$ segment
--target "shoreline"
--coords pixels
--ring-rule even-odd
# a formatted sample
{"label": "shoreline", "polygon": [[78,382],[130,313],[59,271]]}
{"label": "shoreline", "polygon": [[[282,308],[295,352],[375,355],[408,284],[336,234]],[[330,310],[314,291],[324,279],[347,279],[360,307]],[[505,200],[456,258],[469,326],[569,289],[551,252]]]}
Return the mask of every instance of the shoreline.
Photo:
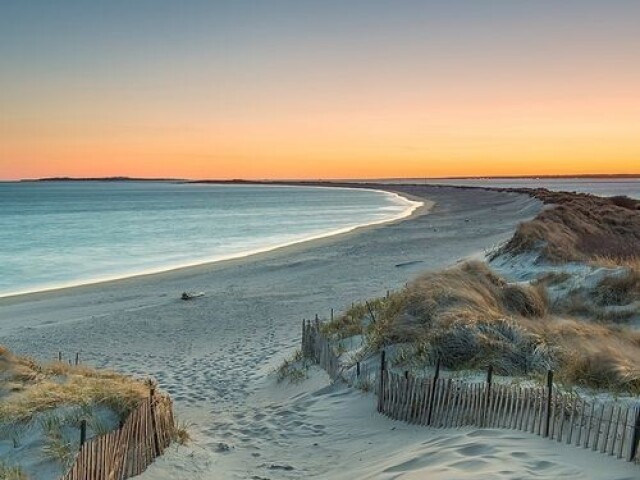
{"label": "shoreline", "polygon": [[171,277],[175,275],[195,273],[204,269],[213,269],[249,259],[259,261],[260,257],[271,253],[278,252],[288,249],[311,248],[315,245],[320,245],[324,242],[359,234],[368,230],[408,220],[417,216],[428,214],[436,202],[410,194],[400,194],[393,191],[380,188],[321,185],[299,185],[289,184],[289,186],[312,188],[333,188],[374,191],[399,199],[407,204],[407,208],[401,213],[391,218],[332,230],[300,239],[273,246],[255,249],[225,256],[214,260],[199,261],[174,267],[160,267],[142,272],[130,274],[110,276],[82,281],[65,283],[60,285],[33,290],[4,293],[0,294],[0,304],[11,304],[13,300],[41,299],[58,293],[95,287],[101,285],[105,286],[147,278],[163,276]]}

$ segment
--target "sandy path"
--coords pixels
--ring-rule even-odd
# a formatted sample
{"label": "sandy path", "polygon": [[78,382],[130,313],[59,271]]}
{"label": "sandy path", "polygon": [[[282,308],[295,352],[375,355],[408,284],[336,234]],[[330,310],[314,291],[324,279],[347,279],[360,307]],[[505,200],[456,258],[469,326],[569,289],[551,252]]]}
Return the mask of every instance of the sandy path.
{"label": "sandy path", "polygon": [[[422,270],[440,267],[493,246],[508,237],[518,221],[533,216],[539,209],[538,203],[524,196],[476,190],[402,186],[395,190],[432,199],[437,203],[432,212],[400,223],[226,263],[38,295],[0,299],[0,342],[19,352],[51,359],[60,349],[70,355],[79,350],[84,361],[142,375],[152,375],[174,396],[180,418],[193,424],[194,444],[170,453],[143,476],[150,479],[315,478],[413,478],[387,468],[406,464],[407,450],[434,453],[444,446],[435,439],[444,437],[459,438],[463,444],[469,432],[443,433],[411,428],[380,418],[373,412],[372,401],[350,391],[327,386],[323,374],[299,387],[276,387],[271,370],[298,345],[300,317],[342,309],[350,303],[398,287]],[[207,296],[187,303],[177,299],[182,290],[206,291]],[[523,460],[512,478],[526,478],[528,471],[538,470]],[[404,468],[412,472],[431,467],[429,462],[418,461]],[[436,469],[454,469],[443,456]],[[513,461],[495,454],[496,466]],[[595,456],[597,460],[617,466],[624,463]],[[358,467],[357,458],[366,458],[370,468]],[[530,449],[538,440],[530,438],[522,449]],[[221,451],[220,442],[231,446],[228,452]],[[476,434],[494,438],[494,432]],[[381,471],[378,477],[365,477]]]}

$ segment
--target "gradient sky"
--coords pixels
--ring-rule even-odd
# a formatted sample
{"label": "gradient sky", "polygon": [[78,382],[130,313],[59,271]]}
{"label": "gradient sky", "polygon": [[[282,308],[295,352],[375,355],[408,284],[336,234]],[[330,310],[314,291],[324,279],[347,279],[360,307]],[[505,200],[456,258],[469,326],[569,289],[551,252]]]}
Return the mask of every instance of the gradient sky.
{"label": "gradient sky", "polygon": [[360,178],[489,175],[613,173],[640,173],[640,1],[538,0],[397,1],[302,0],[280,1],[181,1],[141,0],[121,1],[7,0],[0,2],[0,178],[125,175],[151,177],[230,178]]}

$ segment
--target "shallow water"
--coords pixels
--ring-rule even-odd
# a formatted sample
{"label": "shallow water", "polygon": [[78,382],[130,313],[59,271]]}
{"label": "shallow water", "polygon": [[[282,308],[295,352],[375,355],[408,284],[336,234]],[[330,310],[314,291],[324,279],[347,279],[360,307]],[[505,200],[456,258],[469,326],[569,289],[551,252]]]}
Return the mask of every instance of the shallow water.
{"label": "shallow water", "polygon": [[385,221],[405,215],[415,204],[388,193],[366,190],[276,186],[233,185],[195,185],[155,182],[43,182],[39,183],[0,183],[0,295],[18,292],[31,291],[121,277],[236,257],[350,229],[360,225]]}

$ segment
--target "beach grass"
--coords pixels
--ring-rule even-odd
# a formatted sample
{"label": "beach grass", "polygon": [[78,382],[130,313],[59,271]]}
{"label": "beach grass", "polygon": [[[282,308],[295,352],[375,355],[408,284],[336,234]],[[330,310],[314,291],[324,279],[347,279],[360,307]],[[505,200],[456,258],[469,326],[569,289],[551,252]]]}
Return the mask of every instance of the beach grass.
{"label": "beach grass", "polygon": [[551,206],[542,210],[533,220],[521,223],[511,239],[500,252],[513,254],[533,252],[538,252],[541,260],[557,263],[576,261],[583,262],[607,258],[613,263],[637,262],[640,257],[640,200],[624,197],[599,197],[594,195],[562,192],[553,192],[545,189],[529,190],[521,190]]}
{"label": "beach grass", "polygon": [[[371,354],[390,346],[396,346],[395,362],[417,368],[435,364],[438,359],[444,367],[454,370],[483,369],[491,365],[498,374],[515,376],[543,374],[549,368],[556,370],[558,380],[575,385],[636,393],[640,393],[640,345],[640,332],[618,325],[576,318],[556,311],[550,303],[544,284],[509,283],[492,271],[485,263],[473,261],[443,271],[424,274],[398,292],[355,306],[323,327],[325,333],[335,340],[353,334],[363,335],[366,350]],[[616,289],[623,289],[614,282]]]}
{"label": "beach grass", "polygon": [[28,478],[24,472],[21,467],[17,466],[10,465],[1,460],[0,461],[0,480],[27,480]]}
{"label": "beach grass", "polygon": [[14,355],[4,347],[0,347],[0,414],[0,422],[29,422],[36,414],[55,409],[61,406],[105,406],[124,419],[150,391],[145,383],[114,372],[98,370],[85,366],[74,366],[59,362],[40,364],[29,358]]}
{"label": "beach grass", "polygon": [[310,363],[308,359],[304,357],[301,350],[297,349],[290,357],[284,359],[276,369],[276,375],[278,383],[286,381],[295,384],[302,382],[308,377],[308,372],[310,365]]}

